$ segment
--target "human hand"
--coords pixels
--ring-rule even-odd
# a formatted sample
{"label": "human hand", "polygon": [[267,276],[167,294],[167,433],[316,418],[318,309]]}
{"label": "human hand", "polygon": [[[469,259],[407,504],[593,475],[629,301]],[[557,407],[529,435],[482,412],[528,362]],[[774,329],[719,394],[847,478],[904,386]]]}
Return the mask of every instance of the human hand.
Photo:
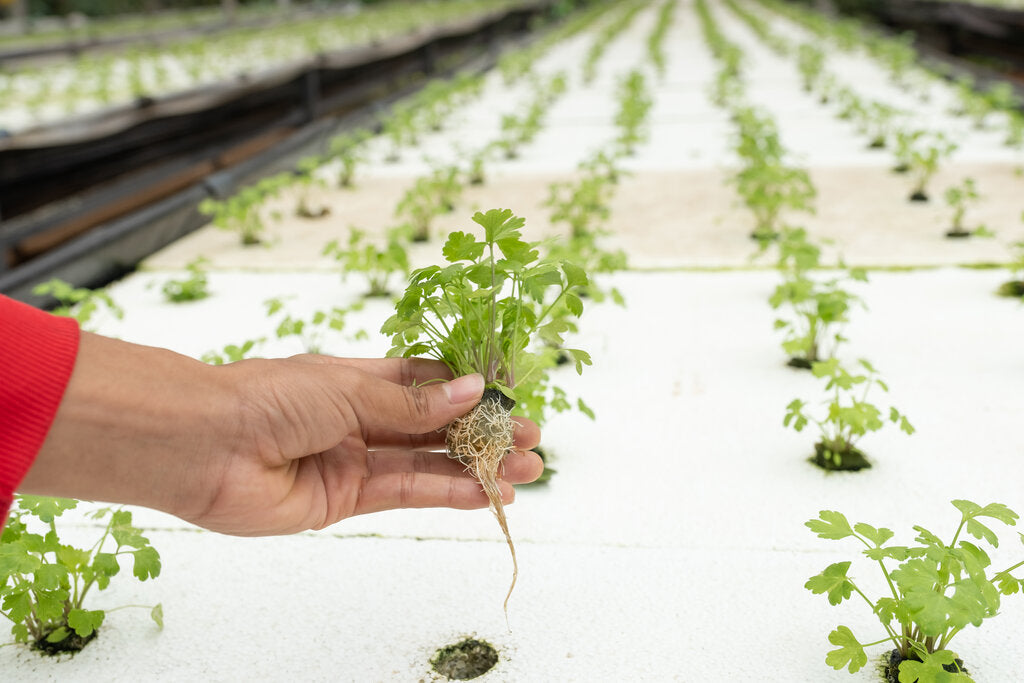
{"label": "human hand", "polygon": [[[475,374],[451,382],[423,384],[428,381],[451,378],[447,368],[439,362],[416,359],[341,359],[324,356],[298,356],[283,361],[243,361],[225,369],[259,379],[247,392],[245,435],[234,452],[208,469],[206,480],[217,484],[209,491],[208,504],[198,513],[184,516],[199,525],[224,532],[243,535],[281,533],[328,526],[350,516],[398,508],[423,507],[486,508],[489,499],[461,464],[445,456],[443,426],[469,411],[482,397],[483,378]],[[506,457],[502,489],[504,503],[515,497],[511,484],[535,480],[544,468],[538,456],[525,450],[537,446],[540,430],[529,420],[517,419],[516,450]]]}
{"label": "human hand", "polygon": [[[401,507],[446,506],[463,510],[489,505],[478,483],[443,453],[444,436],[438,429],[471,409],[482,395],[482,379],[476,375],[449,382],[422,383],[451,377],[443,363],[413,359],[353,360],[316,356],[244,361],[215,368],[172,352],[84,333],[74,372],[51,430],[22,486],[23,492],[144,505],[163,510],[211,530],[240,535],[270,535],[322,528],[350,516]],[[544,468],[537,454],[526,451],[539,443],[539,430],[533,422],[518,420],[516,451],[506,456],[502,493],[507,503],[514,497],[511,485],[536,479]]]}

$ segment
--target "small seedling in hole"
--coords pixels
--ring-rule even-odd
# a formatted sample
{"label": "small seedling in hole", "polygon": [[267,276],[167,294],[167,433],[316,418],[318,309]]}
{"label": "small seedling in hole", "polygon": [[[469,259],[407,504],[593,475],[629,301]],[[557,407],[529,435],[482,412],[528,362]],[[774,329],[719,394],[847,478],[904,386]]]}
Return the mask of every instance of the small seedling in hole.
{"label": "small seedling in hole", "polygon": [[233,196],[225,200],[205,199],[199,204],[198,211],[204,215],[211,217],[214,226],[221,229],[238,233],[243,245],[250,246],[262,243],[261,236],[266,227],[260,212],[268,200],[277,195],[292,182],[291,174],[284,173],[266,178],[253,185],[246,186]]}
{"label": "small seedling in hole", "polygon": [[[324,338],[328,331],[342,332],[346,327],[348,313],[361,310],[363,306],[362,302],[357,302],[348,307],[333,307],[326,311],[314,311],[309,319],[296,317],[286,310],[285,301],[280,298],[271,298],[264,302],[268,317],[280,316],[275,332],[277,338],[282,339],[292,336],[299,337],[306,353],[317,354],[323,352]],[[358,330],[349,339],[353,341],[365,340],[368,336],[365,330]]]}
{"label": "small seedling in hole", "polygon": [[909,130],[903,129],[895,132],[894,136],[894,151],[895,163],[892,169],[893,173],[906,173],[910,171],[913,157],[913,151],[918,142],[925,133],[925,130]]}
{"label": "small seedling in hole", "polygon": [[784,211],[814,213],[813,201],[816,196],[816,191],[806,171],[775,162],[762,163],[758,162],[744,167],[733,178],[740,196],[755,217],[755,227],[750,237],[760,242],[777,239],[779,223]]}
{"label": "small seedling in hole", "polygon": [[220,351],[209,351],[202,354],[200,360],[205,363],[215,365],[221,365],[239,361],[249,357],[256,347],[262,344],[266,339],[262,337],[260,338],[247,340],[240,345],[228,344]]}
{"label": "small seedling in hole", "polygon": [[[33,648],[48,654],[79,651],[94,638],[107,613],[115,609],[88,609],[84,601],[93,588],[102,592],[120,571],[127,555],[132,557],[132,574],[141,581],[160,576],[161,564],[159,554],[132,523],[132,512],[106,507],[87,513],[91,520],[103,523],[98,540],[87,548],[78,548],[62,541],[56,521],[65,511],[77,508],[77,500],[24,496],[18,496],[0,538],[0,614],[13,622],[12,633],[17,643],[30,643]],[[146,606],[158,628],[163,626],[162,605]]]}
{"label": "small seedling in hole", "polygon": [[340,165],[338,173],[338,187],[347,188],[353,187],[355,172],[359,164],[365,161],[366,152],[363,143],[370,135],[366,130],[356,130],[358,131],[337,136],[329,142],[329,158],[337,161]]}
{"label": "small seedling in hole", "polygon": [[929,139],[921,138],[911,150],[910,161],[910,171],[914,178],[914,188],[909,197],[910,201],[921,202],[928,201],[927,186],[930,181],[938,171],[941,162],[952,155],[958,147],[956,143],[951,141],[943,133],[933,133]]}
{"label": "small seedling in hole", "polygon": [[411,241],[420,242],[428,241],[434,217],[454,211],[455,203],[463,191],[463,186],[459,178],[458,168],[453,166],[433,170],[432,175],[419,177],[403,196],[396,208],[396,216],[405,218],[412,232]]}
{"label": "small seedling in hole", "polygon": [[316,187],[325,187],[325,181],[317,175],[317,171],[323,166],[323,160],[318,157],[308,157],[299,161],[295,178],[300,190],[299,197],[294,213],[299,217],[309,219],[318,219],[331,215],[330,207],[323,205],[313,206],[311,198],[311,191]]}
{"label": "small seedling in hole", "polygon": [[946,232],[946,237],[953,238],[964,238],[972,235],[985,237],[993,235],[985,226],[980,226],[972,231],[965,228],[963,224],[963,220],[969,203],[976,203],[981,196],[977,193],[973,178],[965,178],[961,184],[949,187],[945,192],[944,197],[946,202],[953,211],[952,228]]}
{"label": "small seedling in hole", "polygon": [[389,295],[388,281],[394,274],[403,277],[408,274],[409,266],[408,255],[400,237],[400,229],[393,229],[388,232],[384,248],[369,240],[365,232],[353,227],[345,247],[337,240],[330,241],[323,249],[323,254],[334,258],[342,264],[342,276],[345,281],[350,273],[363,273],[368,280],[369,288],[364,297],[384,297]]}
{"label": "small seedling in hole", "polygon": [[810,93],[814,91],[821,80],[823,76],[825,64],[825,54],[823,50],[815,45],[805,43],[798,46],[797,57],[798,69],[801,75],[802,85],[805,92]]}
{"label": "small seedling in hole", "polygon": [[[783,349],[790,357],[788,364],[792,367],[811,369],[816,362],[833,358],[840,343],[846,340],[840,331],[849,320],[849,313],[854,304],[862,304],[861,299],[841,286],[842,278],[833,278],[823,281],[814,280],[799,271],[788,276],[775,290],[769,300],[774,310],[786,305],[794,314],[793,319],[779,319],[775,321],[775,328],[785,330],[786,336],[782,344]],[[866,280],[866,273],[858,268],[850,271],[850,278],[862,281]]]}
{"label": "small seedling in hole", "polygon": [[1006,113],[1007,117],[1007,134],[1004,143],[1006,146],[1017,149],[1024,145],[1024,115],[1017,111],[1010,111]]}
{"label": "small seedling in hole", "polygon": [[181,280],[171,279],[164,283],[161,290],[168,302],[177,303],[195,301],[207,298],[209,296],[207,276],[204,266],[210,262],[205,257],[198,257],[185,266],[189,276]]}
{"label": "small seedling in hole", "polygon": [[[503,458],[512,450],[514,426],[510,416],[517,397],[516,386],[530,382],[543,368],[529,346],[534,335],[560,341],[559,320],[549,321],[552,311],[564,305],[575,318],[582,314],[583,304],[576,292],[588,283],[585,271],[568,262],[540,258],[536,243],[525,242],[520,235],[525,221],[508,210],[495,209],[474,215],[472,220],[484,230],[483,241],[466,232],[451,232],[442,250],[447,266],[431,266],[413,271],[405,294],[396,305],[396,312],[380,330],[393,337],[389,357],[431,356],[445,363],[456,377],[479,372],[486,381],[485,397],[471,412],[447,425],[447,455],[461,462],[481,484],[509,546],[513,562],[513,578],[504,602],[505,612],[519,572],[497,481]],[[588,354],[578,349],[566,349],[574,358],[578,373],[591,360]]]}
{"label": "small seedling in hole", "polygon": [[55,278],[33,287],[33,294],[52,297],[58,304],[50,311],[56,315],[74,318],[84,330],[87,325],[99,310],[104,309],[118,320],[123,319],[124,311],[117,305],[106,291],[99,289],[77,288],[65,281]]}
{"label": "small seedling in hole", "polygon": [[[854,374],[841,366],[837,358],[813,363],[811,369],[815,377],[826,379],[825,392],[832,391],[832,399],[826,403],[827,410],[824,418],[819,419],[804,412],[807,403],[800,399],[793,400],[787,407],[783,423],[799,432],[809,423],[814,423],[820,430],[820,440],[815,445],[815,455],[810,459],[813,463],[826,470],[860,470],[871,466],[866,457],[855,445],[863,435],[880,430],[884,425],[881,409],[866,400],[870,389],[876,387],[887,392],[889,387],[877,376],[877,372],[868,361],[861,359],[858,363],[865,374]],[[890,407],[888,419],[907,434],[912,434],[914,429],[905,416],[894,407]]]}
{"label": "small seedling in hole", "polygon": [[891,132],[891,125],[897,111],[894,107],[880,102],[871,102],[860,114],[858,125],[859,131],[868,137],[868,149],[883,149]]}
{"label": "small seedling in hole", "polygon": [[962,661],[949,647],[951,640],[968,625],[981,626],[984,620],[998,615],[1002,595],[1013,595],[1024,590],[1024,582],[1012,573],[1024,565],[1024,560],[996,573],[991,568],[991,558],[981,545],[962,538],[963,532],[996,548],[999,544],[995,531],[983,519],[991,519],[1012,527],[1019,516],[1000,502],[982,506],[967,500],[952,500],[952,505],[960,512],[960,521],[948,544],[923,526],[914,526],[916,546],[886,545],[895,535],[889,528],[877,528],[863,522],[852,525],[840,511],[823,510],[805,525],[820,538],[830,540],[856,539],[863,547],[862,554],[879,566],[889,593],[873,601],[849,573],[851,561],[834,563],[804,584],[814,594],[826,594],[830,604],[837,606],[856,592],[878,618],[886,634],[874,642],[861,643],[848,626],[839,626],[829,634],[828,641],[838,648],[827,653],[825,662],[837,671],[846,667],[851,674],[860,670],[869,661],[864,648],[890,642],[894,649],[885,665],[887,680],[905,683],[972,683]]}
{"label": "small seedling in hole", "polygon": [[[998,288],[997,292],[1000,296],[1015,297],[1024,297],[1024,241],[1019,241],[1011,245],[1015,252],[1013,259],[1008,266],[1012,279],[1004,283]],[[1020,217],[1024,220],[1024,214]]]}

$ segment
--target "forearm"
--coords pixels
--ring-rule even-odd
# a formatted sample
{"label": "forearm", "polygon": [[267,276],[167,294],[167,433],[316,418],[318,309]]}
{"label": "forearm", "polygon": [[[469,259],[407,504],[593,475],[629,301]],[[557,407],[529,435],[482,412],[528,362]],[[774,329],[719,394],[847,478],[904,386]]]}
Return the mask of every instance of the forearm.
{"label": "forearm", "polygon": [[210,458],[216,449],[227,448],[237,421],[230,418],[236,409],[233,393],[216,369],[175,352],[133,344],[83,332],[75,367],[54,421],[34,463],[20,487],[21,492],[144,505],[177,514],[189,514],[191,506],[202,505],[203,483],[216,474],[207,469],[223,459]]}

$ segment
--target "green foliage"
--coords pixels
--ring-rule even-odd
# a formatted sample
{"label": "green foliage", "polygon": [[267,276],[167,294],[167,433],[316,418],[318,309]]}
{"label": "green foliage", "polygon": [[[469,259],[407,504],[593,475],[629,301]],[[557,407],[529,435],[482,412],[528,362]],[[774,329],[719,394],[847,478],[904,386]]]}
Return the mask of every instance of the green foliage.
{"label": "green foliage", "polygon": [[560,71],[545,81],[538,78],[533,79],[532,84],[534,91],[533,97],[521,112],[504,114],[501,120],[502,136],[492,144],[494,148],[501,151],[507,160],[518,158],[521,148],[532,141],[543,127],[544,119],[551,107],[567,90],[567,77]]}
{"label": "green foliage", "polygon": [[857,124],[859,132],[867,137],[869,148],[877,149],[884,148],[893,131],[892,126],[895,115],[899,112],[893,107],[881,102],[874,101],[869,103],[857,112]]}
{"label": "green foliage", "polygon": [[969,203],[975,203],[981,198],[977,192],[974,179],[969,177],[963,180],[959,185],[955,185],[946,189],[944,196],[947,205],[953,210],[952,229],[953,233],[966,232],[963,223],[963,219]]}
{"label": "green foliage", "polygon": [[323,254],[334,258],[342,264],[342,276],[345,280],[350,273],[363,273],[369,282],[369,289],[365,296],[370,297],[380,297],[389,295],[388,282],[393,275],[406,276],[409,270],[408,255],[396,229],[389,231],[383,249],[369,239],[364,231],[352,227],[346,246],[335,239],[324,246]]}
{"label": "green foliage", "polygon": [[808,43],[799,45],[797,52],[797,61],[798,69],[801,75],[803,88],[807,92],[812,92],[817,88],[823,77],[825,66],[825,53],[819,46]]}
{"label": "green foliage", "polygon": [[[533,381],[545,370],[538,353],[528,349],[534,335],[548,344],[562,346],[565,320],[552,317],[552,310],[564,305],[574,318],[582,314],[582,305],[577,291],[588,284],[587,274],[579,267],[566,261],[540,258],[538,244],[523,241],[520,230],[526,221],[512,215],[512,211],[495,209],[474,215],[472,220],[485,231],[482,241],[469,232],[451,232],[442,250],[447,266],[431,266],[413,271],[404,296],[396,303],[396,312],[380,330],[393,338],[388,357],[431,356],[445,363],[456,376],[480,372],[487,384],[515,397],[515,386]],[[591,360],[585,352],[572,350],[579,373]]]}
{"label": "green foliage", "polygon": [[243,245],[253,245],[261,243],[261,236],[266,227],[260,212],[268,200],[280,194],[282,190],[293,182],[291,173],[281,173],[261,180],[254,184],[246,186],[227,200],[205,199],[199,204],[199,211],[204,215],[211,217],[213,225],[221,229],[238,233]]}
{"label": "green foliage", "polygon": [[922,135],[910,150],[909,164],[911,173],[914,179],[914,187],[912,196],[927,197],[926,193],[927,185],[938,171],[941,162],[951,156],[959,146],[941,132]]}
{"label": "green foliage", "polygon": [[616,143],[624,155],[631,156],[635,153],[636,146],[646,140],[649,134],[647,128],[649,113],[653,105],[653,98],[647,87],[643,73],[638,70],[633,70],[619,82],[617,96],[619,103],[619,109],[615,117],[615,125],[620,129]]}
{"label": "green foliage", "polygon": [[419,177],[401,198],[396,208],[396,216],[405,219],[412,233],[411,237],[413,241],[428,241],[434,219],[438,216],[452,212],[464,188],[459,168],[454,166],[433,169],[430,175]]}
{"label": "green foliage", "polygon": [[583,67],[583,80],[585,84],[590,85],[596,76],[596,69],[597,65],[610,43],[631,24],[635,17],[648,4],[648,0],[632,0],[624,4],[621,13],[605,24],[603,28],[599,31],[585,57]]}
{"label": "green foliage", "polygon": [[839,605],[855,593],[867,603],[885,630],[885,638],[862,645],[847,626],[839,626],[829,634],[829,641],[838,647],[827,654],[826,663],[836,669],[846,668],[853,674],[867,664],[866,647],[890,642],[904,660],[899,666],[899,680],[903,683],[935,683],[973,680],[956,665],[956,655],[947,648],[952,638],[969,625],[978,626],[999,612],[1001,595],[1010,595],[1020,592],[1024,582],[1011,573],[1024,564],[1020,562],[1002,571],[992,572],[990,556],[979,544],[961,539],[962,532],[993,547],[998,547],[998,538],[988,519],[1010,526],[1015,525],[1019,515],[1000,503],[981,506],[966,500],[955,500],[951,503],[960,512],[960,522],[948,545],[922,525],[913,527],[917,534],[913,546],[886,545],[895,535],[890,529],[874,527],[865,523],[851,524],[841,512],[825,510],[805,525],[819,537],[828,540],[857,539],[864,547],[862,554],[878,564],[890,593],[875,600],[870,599],[848,573],[852,562],[834,563],[806,582],[805,587],[815,594],[825,594],[832,605]]}
{"label": "green foliage", "polygon": [[338,178],[338,186],[344,188],[353,187],[355,173],[358,165],[364,161],[366,152],[364,142],[369,136],[370,132],[361,129],[336,136],[328,142],[328,160],[336,161],[339,165]]}
{"label": "green foliage", "polygon": [[[863,304],[859,297],[843,288],[844,278],[838,277],[821,280],[810,277],[801,271],[796,271],[778,285],[769,300],[773,310],[785,306],[791,310],[791,317],[776,320],[775,327],[786,332],[782,347],[787,354],[808,364],[833,358],[840,343],[846,341],[841,332],[843,327],[849,320],[849,312],[855,304]],[[863,271],[854,271],[850,277],[854,279],[866,279]]]}
{"label": "green foliage", "polygon": [[811,422],[818,427],[825,457],[831,460],[837,468],[842,466],[843,457],[850,454],[859,439],[866,434],[883,428],[886,418],[909,435],[915,431],[908,419],[892,406],[885,417],[881,409],[867,400],[868,393],[874,386],[887,393],[889,387],[877,376],[877,372],[868,361],[861,359],[859,363],[859,373],[845,369],[835,357],[828,360],[812,363],[811,369],[814,376],[826,380],[825,392],[831,392],[831,398],[825,402],[826,409],[824,417],[820,417],[806,413],[807,402],[797,398],[787,406],[783,426],[792,426],[798,433]]}
{"label": "green foliage", "polygon": [[204,267],[210,262],[203,257],[198,257],[185,266],[188,273],[186,278],[178,280],[171,279],[164,283],[161,289],[168,302],[177,303],[201,300],[209,296],[207,276]]}
{"label": "green foliage", "polygon": [[648,54],[660,78],[664,79],[666,72],[666,57],[664,47],[665,38],[672,23],[675,11],[678,3],[674,0],[666,0],[659,9],[655,27],[649,35],[647,42]]}
{"label": "green foliage", "polygon": [[[277,318],[275,334],[278,339],[294,336],[300,339],[306,353],[318,354],[323,352],[325,338],[329,331],[340,333],[347,328],[347,317],[350,312],[361,310],[363,306],[362,302],[357,302],[347,307],[333,307],[325,311],[314,311],[309,318],[297,317],[287,310],[285,300],[281,298],[271,298],[264,302],[268,317]],[[367,339],[366,330],[359,330],[347,338],[351,341]]]}
{"label": "green foliage", "polygon": [[[122,509],[102,508],[89,514],[93,520],[105,523],[96,542],[89,547],[79,548],[62,542],[56,521],[66,511],[76,508],[79,501],[31,496],[18,496],[0,538],[0,613],[13,623],[11,632],[16,642],[31,643],[37,647],[44,641],[51,644],[60,643],[73,633],[87,639],[104,623],[105,611],[85,609],[85,598],[93,588],[104,591],[121,569],[124,558],[132,556],[132,574],[141,581],[160,575],[161,564],[159,555],[139,529],[133,526],[131,512]],[[162,608],[152,613],[158,626],[162,627]]]}
{"label": "green foliage", "polygon": [[56,315],[74,318],[84,330],[96,311],[104,308],[117,319],[123,319],[124,311],[117,305],[106,291],[98,289],[77,288],[65,281],[55,278],[48,281],[34,286],[32,292],[37,295],[53,297],[58,304],[50,311]]}
{"label": "green foliage", "polygon": [[256,339],[247,340],[240,345],[235,345],[231,344],[227,345],[220,351],[210,351],[205,353],[201,356],[201,360],[206,363],[214,365],[221,365],[238,361],[250,357],[250,353],[259,345],[265,341],[265,337]]}
{"label": "green foliage", "polygon": [[894,148],[895,164],[892,170],[897,173],[905,173],[910,170],[913,157],[913,152],[919,141],[925,134],[924,130],[899,129],[894,132]]}

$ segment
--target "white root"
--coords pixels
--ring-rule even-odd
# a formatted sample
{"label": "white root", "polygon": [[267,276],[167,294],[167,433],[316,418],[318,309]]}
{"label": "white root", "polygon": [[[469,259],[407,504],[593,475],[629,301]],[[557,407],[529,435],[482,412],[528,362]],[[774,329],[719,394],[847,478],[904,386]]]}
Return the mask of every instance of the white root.
{"label": "white root", "polygon": [[449,424],[446,438],[449,457],[459,460],[480,483],[490,502],[490,508],[497,520],[506,538],[513,560],[513,578],[504,602],[504,609],[507,621],[509,599],[516,583],[518,572],[515,550],[508,528],[500,491],[497,482],[502,461],[514,446],[514,423],[509,409],[502,405],[500,399],[485,394],[484,398],[473,410]]}

